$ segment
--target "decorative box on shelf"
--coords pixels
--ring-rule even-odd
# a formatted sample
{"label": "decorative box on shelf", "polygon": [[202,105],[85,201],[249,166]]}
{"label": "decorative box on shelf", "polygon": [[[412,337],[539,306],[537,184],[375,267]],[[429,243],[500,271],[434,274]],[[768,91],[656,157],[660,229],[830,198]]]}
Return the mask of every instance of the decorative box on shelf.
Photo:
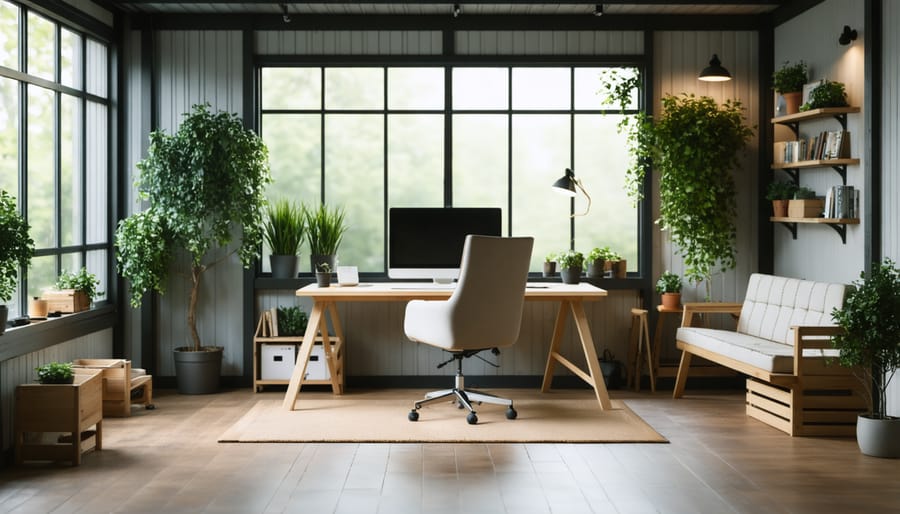
{"label": "decorative box on shelf", "polygon": [[788,204],[788,217],[793,218],[803,218],[822,217],[824,210],[824,200],[820,199],[791,199]]}
{"label": "decorative box on shelf", "polygon": [[83,311],[89,309],[91,300],[83,291],[78,291],[71,289],[65,289],[63,290],[50,290],[43,293],[42,299],[47,301],[47,312],[73,313]]}

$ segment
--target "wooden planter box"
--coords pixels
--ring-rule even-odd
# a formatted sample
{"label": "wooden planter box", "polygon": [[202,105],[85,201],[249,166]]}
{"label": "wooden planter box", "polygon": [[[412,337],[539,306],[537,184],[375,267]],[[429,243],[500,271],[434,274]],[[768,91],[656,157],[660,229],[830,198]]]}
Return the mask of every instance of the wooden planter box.
{"label": "wooden planter box", "polygon": [[791,199],[788,204],[788,217],[795,218],[809,218],[822,217],[824,209],[824,200],[820,199],[807,199],[797,200]]}
{"label": "wooden planter box", "polygon": [[84,370],[76,376],[73,384],[25,384],[17,386],[15,393],[15,458],[18,465],[27,460],[50,461],[68,461],[75,465],[80,465],[82,453],[92,449],[100,450],[102,446],[102,370]]}
{"label": "wooden planter box", "polygon": [[48,291],[43,294],[42,299],[47,301],[47,313],[59,312],[64,313],[71,313],[80,312],[89,309],[91,301],[84,292],[70,289],[58,290]]}
{"label": "wooden planter box", "polygon": [[147,374],[142,370],[134,370],[131,365],[131,361],[122,359],[75,359],[72,364],[76,375],[93,373],[96,369],[102,371],[103,387],[103,417],[126,417],[131,415],[131,405],[143,405],[147,409],[153,409],[152,398],[152,376]]}

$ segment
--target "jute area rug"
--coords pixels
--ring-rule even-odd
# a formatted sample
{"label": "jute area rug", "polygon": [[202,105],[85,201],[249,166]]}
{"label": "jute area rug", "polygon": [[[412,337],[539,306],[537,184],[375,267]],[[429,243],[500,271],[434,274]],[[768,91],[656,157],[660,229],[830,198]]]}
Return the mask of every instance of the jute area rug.
{"label": "jute area rug", "polygon": [[476,406],[478,425],[468,425],[465,412],[449,402],[437,402],[421,408],[418,422],[408,422],[407,415],[415,401],[423,397],[425,390],[392,389],[373,391],[350,391],[341,396],[334,396],[329,392],[300,392],[294,412],[282,409],[283,394],[267,394],[217,440],[222,443],[324,442],[489,442],[646,443],[669,442],[619,400],[613,400],[613,410],[602,411],[591,390],[564,390],[545,393],[529,389],[490,390],[493,394],[513,399],[518,416],[514,421],[505,419],[505,407],[485,404]]}

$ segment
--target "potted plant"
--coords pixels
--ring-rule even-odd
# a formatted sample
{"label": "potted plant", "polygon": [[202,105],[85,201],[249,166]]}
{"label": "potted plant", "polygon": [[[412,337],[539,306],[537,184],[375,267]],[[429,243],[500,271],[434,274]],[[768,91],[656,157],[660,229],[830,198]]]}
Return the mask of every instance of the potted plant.
{"label": "potted plant", "polygon": [[332,269],[328,262],[323,261],[316,264],[316,269],[315,274],[318,287],[330,287],[331,275]]}
{"label": "potted plant", "polygon": [[277,308],[277,318],[278,336],[303,336],[308,324],[308,314],[298,306],[281,306]]}
{"label": "potted plant", "polygon": [[604,256],[605,260],[605,268],[611,271],[611,277],[620,279],[627,277],[627,262],[620,254],[607,248]]}
{"label": "potted plant", "polygon": [[554,276],[556,273],[556,252],[551,252],[546,255],[544,260],[542,272],[542,276],[546,278]]}
{"label": "potted plant", "polygon": [[788,201],[793,198],[798,186],[792,181],[773,181],[768,184],[766,199],[772,201],[773,209],[773,216],[778,217],[786,217],[788,209]]}
{"label": "potted plant", "polygon": [[44,296],[48,301],[48,311],[79,312],[88,309],[95,298],[104,293],[97,291],[97,287],[100,283],[99,279],[94,274],[87,271],[86,267],[82,267],[76,274],[63,270],[58,277],[55,286],[57,293],[49,293]]}
{"label": "potted plant", "polygon": [[578,284],[583,270],[584,258],[583,253],[571,249],[566,251],[562,252],[557,255],[557,261],[559,265],[562,282],[568,284]]}
{"label": "potted plant", "polygon": [[[186,317],[192,344],[174,348],[178,391],[188,394],[212,393],[218,389],[223,347],[203,344],[197,329],[197,312],[204,273],[230,255],[236,254],[244,267],[249,267],[257,257],[263,238],[264,188],[270,181],[266,147],[259,136],[245,128],[238,115],[220,111],[214,114],[206,104],[194,106],[173,135],[158,130],[151,133],[148,156],[137,165],[140,174],[138,184],[141,196],[149,202],[148,208],[121,221],[115,235],[117,269],[131,284],[131,305],[139,307],[144,293],[152,290],[164,294],[168,270],[179,251],[190,257],[190,288]],[[239,237],[238,244],[232,244],[234,237]]]}
{"label": "potted plant", "polygon": [[801,108],[802,111],[813,109],[831,107],[843,107],[848,105],[847,97],[844,84],[839,81],[826,81],[812,89],[810,92],[808,100]]}
{"label": "potted plant", "polygon": [[294,203],[282,198],[267,207],[264,237],[271,250],[270,261],[273,278],[291,278],[296,276],[298,251],[305,235],[305,216],[303,210]]}
{"label": "potted plant", "polygon": [[802,94],[803,86],[808,82],[808,71],[806,63],[802,60],[795,64],[791,64],[786,60],[780,69],[775,71],[772,77],[773,89],[784,97],[785,101],[787,114],[794,114],[798,112],[802,98]]}
{"label": "potted plant", "polygon": [[29,235],[29,224],[19,215],[16,200],[4,190],[0,190],[0,335],[4,334],[9,313],[6,303],[12,299],[16,292],[19,268],[28,268],[34,252],[34,242]]}
{"label": "potted plant", "polygon": [[67,363],[51,362],[51,363],[36,367],[37,377],[38,382],[42,384],[70,384],[74,383],[74,372],[72,363]]}
{"label": "potted plant", "polygon": [[882,457],[900,457],[900,419],[887,415],[887,391],[891,381],[900,365],[900,272],[891,259],[884,259],[881,264],[875,263],[867,278],[863,272],[845,299],[843,307],[832,312],[833,321],[845,331],[832,338],[833,345],[840,351],[839,360],[842,365],[852,367],[859,370],[858,376],[868,397],[870,413],[858,416],[857,426],[857,440],[862,453]]}
{"label": "potted plant", "polygon": [[802,218],[809,217],[821,217],[824,210],[824,200],[817,198],[815,191],[806,187],[802,186],[795,189],[794,196],[788,203],[788,217]]}
{"label": "potted plant", "polygon": [[304,209],[306,221],[306,230],[307,240],[310,248],[311,270],[319,273],[319,263],[328,263],[328,271],[335,269],[335,258],[344,233],[348,230],[345,221],[345,214],[342,208],[330,208],[324,204],[320,204],[316,209]]}
{"label": "potted plant", "polygon": [[655,287],[657,294],[661,295],[661,304],[665,309],[674,310],[679,310],[682,285],[680,276],[667,270],[658,279]]}
{"label": "potted plant", "polygon": [[586,258],[587,264],[587,270],[586,274],[588,278],[604,278],[605,276],[606,259],[609,252],[609,247],[604,247],[603,249],[594,247],[588,254]]}

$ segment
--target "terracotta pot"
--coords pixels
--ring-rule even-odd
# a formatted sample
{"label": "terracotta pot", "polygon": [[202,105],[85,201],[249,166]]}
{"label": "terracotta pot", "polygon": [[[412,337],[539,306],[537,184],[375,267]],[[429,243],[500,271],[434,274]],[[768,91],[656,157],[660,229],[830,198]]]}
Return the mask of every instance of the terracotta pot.
{"label": "terracotta pot", "polygon": [[681,293],[663,293],[661,296],[661,301],[663,308],[676,310],[679,308],[680,304]]}
{"label": "terracotta pot", "polygon": [[789,200],[772,200],[773,210],[773,217],[786,217],[788,212],[788,206]]}
{"label": "terracotta pot", "polygon": [[786,114],[795,114],[799,112],[799,108],[802,100],[802,92],[793,92],[789,93],[783,93],[782,95],[785,101]]}

